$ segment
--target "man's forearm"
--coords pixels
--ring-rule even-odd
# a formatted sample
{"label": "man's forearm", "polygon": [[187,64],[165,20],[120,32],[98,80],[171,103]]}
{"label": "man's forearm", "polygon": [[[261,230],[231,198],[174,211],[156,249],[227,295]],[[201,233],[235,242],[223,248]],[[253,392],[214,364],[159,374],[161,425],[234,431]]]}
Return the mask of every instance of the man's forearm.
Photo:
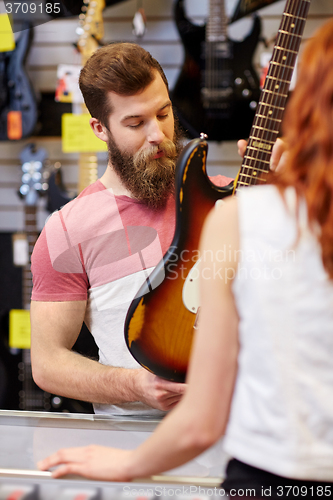
{"label": "man's forearm", "polygon": [[37,385],[48,392],[62,396],[102,404],[120,404],[139,400],[136,388],[135,378],[137,370],[111,367],[101,364],[97,361],[84,357],[73,351],[64,350],[56,355],[52,354],[52,359],[44,359],[43,363],[33,364],[33,375]]}

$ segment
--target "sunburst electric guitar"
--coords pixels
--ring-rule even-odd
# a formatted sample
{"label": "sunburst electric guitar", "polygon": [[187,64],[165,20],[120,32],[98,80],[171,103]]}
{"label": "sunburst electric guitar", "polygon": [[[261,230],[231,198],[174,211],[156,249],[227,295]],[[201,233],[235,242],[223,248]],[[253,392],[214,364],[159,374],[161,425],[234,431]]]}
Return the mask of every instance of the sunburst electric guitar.
{"label": "sunburst electric guitar", "polygon": [[186,374],[194,330],[198,316],[199,306],[197,294],[192,286],[196,275],[191,257],[197,254],[202,226],[207,215],[217,200],[233,193],[240,187],[256,184],[262,175],[269,171],[269,164],[272,148],[278,135],[294,68],[311,0],[287,0],[264,86],[251,130],[248,144],[241,169],[234,186],[227,188],[218,188],[211,183],[206,173],[207,142],[202,138],[191,141],[183,151],[178,162],[176,176],[176,212],[177,216],[175,234],[171,246],[148,280],[139,290],[129,309],[125,324],[125,340],[130,351],[136,360],[144,367],[159,376],[173,381],[184,382]]}

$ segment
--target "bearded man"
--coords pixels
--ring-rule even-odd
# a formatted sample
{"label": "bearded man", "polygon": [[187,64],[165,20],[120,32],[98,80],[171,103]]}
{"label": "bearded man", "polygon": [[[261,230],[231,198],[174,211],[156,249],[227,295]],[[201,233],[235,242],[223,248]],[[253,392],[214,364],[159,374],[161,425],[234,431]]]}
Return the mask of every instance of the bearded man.
{"label": "bearded man", "polygon": [[[180,133],[175,121],[166,78],[160,65],[149,53],[136,44],[116,43],[101,48],[94,53],[81,71],[79,84],[87,107],[91,115],[90,124],[96,136],[108,144],[109,158],[107,168],[101,178],[80,193],[78,197],[50,217],[36,244],[32,257],[33,287],[31,309],[32,343],[31,350],[33,375],[37,385],[48,392],[93,403],[95,412],[106,414],[162,415],[177,404],[185,390],[185,385],[160,379],[138,365],[127,349],[124,338],[124,322],[128,308],[136,293],[172,243],[175,225],[174,182],[175,166],[181,147]],[[77,354],[72,349],[84,320],[99,347],[99,362]],[[225,185],[231,181],[219,175],[218,184]]]}

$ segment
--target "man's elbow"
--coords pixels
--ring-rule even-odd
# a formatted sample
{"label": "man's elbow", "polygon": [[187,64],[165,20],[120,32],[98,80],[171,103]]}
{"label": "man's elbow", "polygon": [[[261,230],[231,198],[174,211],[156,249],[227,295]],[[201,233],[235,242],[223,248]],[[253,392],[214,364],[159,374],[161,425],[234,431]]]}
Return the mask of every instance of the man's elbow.
{"label": "man's elbow", "polygon": [[50,392],[49,381],[47,374],[47,370],[44,368],[33,363],[31,369],[32,367],[32,376],[34,381],[38,387],[47,392]]}
{"label": "man's elbow", "polygon": [[34,381],[38,387],[47,392],[53,392],[52,383],[53,376],[52,375],[51,363],[47,362],[44,356],[37,356],[33,354],[33,351],[31,351],[31,364],[32,376]]}

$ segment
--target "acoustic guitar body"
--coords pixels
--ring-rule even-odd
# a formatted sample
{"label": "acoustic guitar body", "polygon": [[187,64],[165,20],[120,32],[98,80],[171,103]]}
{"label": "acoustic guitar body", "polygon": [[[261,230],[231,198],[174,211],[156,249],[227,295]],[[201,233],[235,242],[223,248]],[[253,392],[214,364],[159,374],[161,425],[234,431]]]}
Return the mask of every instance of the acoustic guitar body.
{"label": "acoustic guitar body", "polygon": [[[209,43],[206,39],[206,27],[193,24],[186,17],[184,11],[184,0],[178,0],[175,5],[175,20],[185,51],[185,59],[179,76],[174,87],[172,95],[172,101],[181,124],[186,130],[190,138],[198,137],[203,131],[211,141],[237,140],[241,137],[248,137],[255,114],[256,106],[260,96],[260,88],[259,79],[252,63],[253,56],[260,38],[261,22],[259,17],[255,17],[251,31],[243,41],[234,41],[228,38],[223,44],[216,42]],[[211,99],[206,102],[203,87],[210,93]],[[214,102],[214,93],[218,96]]]}
{"label": "acoustic guitar body", "polygon": [[217,200],[232,194],[233,186],[217,187],[207,178],[206,169],[207,144],[204,140],[194,139],[186,146],[179,159],[176,172],[176,212],[177,220],[174,237],[170,248],[137,294],[129,309],[125,324],[125,340],[130,351],[136,360],[143,366],[160,377],[179,382],[184,382],[192,343],[193,329],[196,319],[195,312],[184,305],[183,294],[185,281],[198,259],[198,251],[200,235],[205,218]]}

